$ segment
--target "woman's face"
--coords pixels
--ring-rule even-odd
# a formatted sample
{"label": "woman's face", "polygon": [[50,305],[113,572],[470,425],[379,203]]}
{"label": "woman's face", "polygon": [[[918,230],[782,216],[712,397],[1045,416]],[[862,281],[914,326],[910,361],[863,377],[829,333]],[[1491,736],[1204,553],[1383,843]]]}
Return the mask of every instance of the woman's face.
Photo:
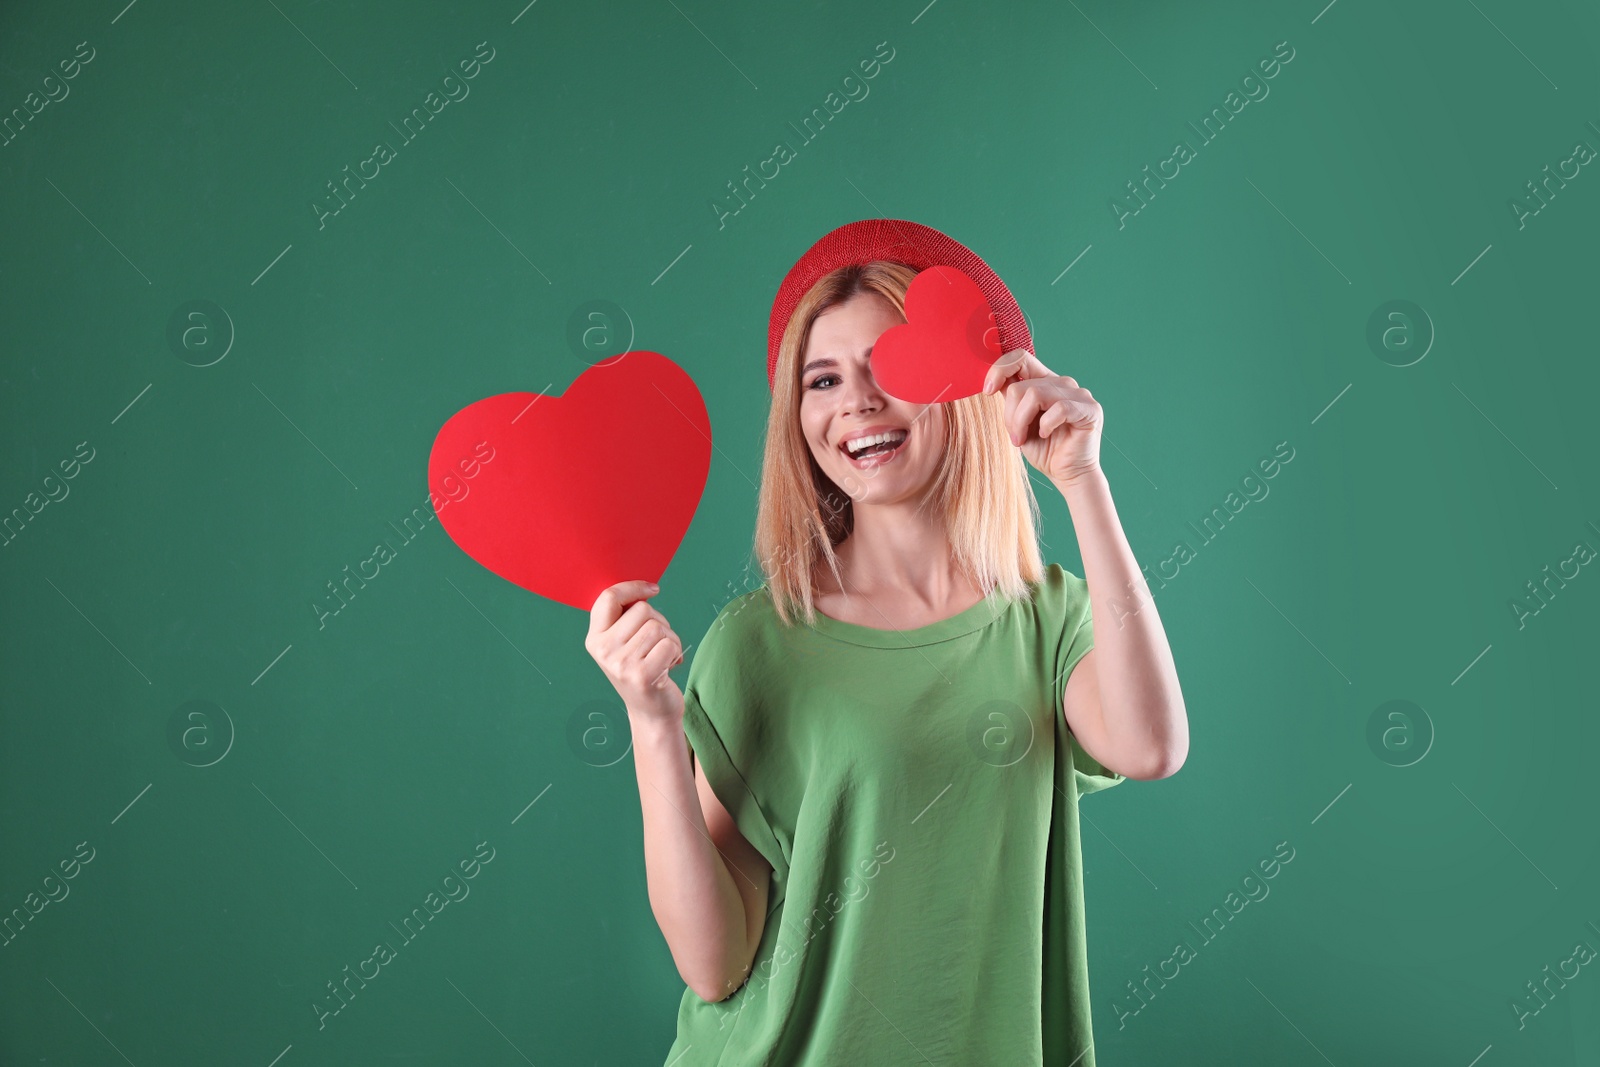
{"label": "woman's face", "polygon": [[[880,334],[905,321],[888,301],[874,293],[861,293],[816,317],[802,356],[800,416],[801,429],[820,468],[857,503],[883,504],[919,498],[937,470],[946,445],[946,416],[941,405],[912,404],[892,397],[880,389],[871,375],[869,356]],[[856,452],[847,451],[845,443],[871,439],[888,434],[887,442]]]}

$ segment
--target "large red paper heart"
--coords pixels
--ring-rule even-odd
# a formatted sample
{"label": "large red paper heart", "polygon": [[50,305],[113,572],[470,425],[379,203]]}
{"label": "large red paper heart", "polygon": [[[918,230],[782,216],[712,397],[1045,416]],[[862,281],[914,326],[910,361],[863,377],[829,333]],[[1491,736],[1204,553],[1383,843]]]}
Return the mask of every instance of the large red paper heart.
{"label": "large red paper heart", "polygon": [[904,300],[907,322],[885,331],[876,341],[870,359],[874,379],[888,394],[908,402],[928,404],[953,400],[981,393],[986,374],[1002,354],[993,312],[977,283],[968,274],[949,266],[933,266],[922,271],[912,280]]}
{"label": "large red paper heart", "polygon": [[603,589],[626,579],[659,580],[680,544],[700,501],[709,469],[712,447],[708,410],[690,376],[667,357],[651,351],[631,351],[588,369],[559,396],[523,392],[499,394],[477,401],[453,415],[438,432],[430,454],[428,480],[441,524],[460,548],[489,570],[534,593],[588,612]]}

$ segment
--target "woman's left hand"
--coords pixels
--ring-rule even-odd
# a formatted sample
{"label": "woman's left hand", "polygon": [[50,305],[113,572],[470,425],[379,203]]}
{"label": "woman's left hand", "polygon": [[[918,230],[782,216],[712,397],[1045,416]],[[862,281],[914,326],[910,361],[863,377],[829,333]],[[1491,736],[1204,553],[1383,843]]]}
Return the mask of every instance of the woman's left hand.
{"label": "woman's left hand", "polygon": [[1053,374],[1030,350],[1018,349],[1004,354],[987,373],[983,393],[1004,392],[1004,419],[1013,444],[1020,446],[1024,456],[1056,485],[1062,486],[1100,470],[1099,449],[1104,419],[1102,408],[1086,388],[1081,388],[1072,377]]}

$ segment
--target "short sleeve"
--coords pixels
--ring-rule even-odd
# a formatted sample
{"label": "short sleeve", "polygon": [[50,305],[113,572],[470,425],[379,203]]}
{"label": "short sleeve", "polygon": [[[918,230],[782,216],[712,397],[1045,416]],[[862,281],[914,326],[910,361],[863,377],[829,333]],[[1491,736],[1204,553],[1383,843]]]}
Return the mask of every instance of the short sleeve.
{"label": "short sleeve", "polygon": [[789,859],[759,799],[748,771],[757,765],[764,735],[757,717],[760,710],[759,696],[743,685],[740,648],[740,620],[736,619],[741,598],[729,604],[715,620],[695,651],[684,689],[683,729],[712,789],[747,840],[780,873],[788,871]]}
{"label": "short sleeve", "polygon": [[[1094,627],[1086,580],[1066,571],[1057,564],[1050,564],[1045,586],[1052,587],[1060,603],[1061,637],[1056,656],[1056,684],[1053,688],[1054,708],[1061,709],[1066,683],[1072,670],[1094,646]],[[1105,767],[1085,750],[1068,729],[1077,791],[1081,795],[1102,790],[1123,782],[1126,777]]]}

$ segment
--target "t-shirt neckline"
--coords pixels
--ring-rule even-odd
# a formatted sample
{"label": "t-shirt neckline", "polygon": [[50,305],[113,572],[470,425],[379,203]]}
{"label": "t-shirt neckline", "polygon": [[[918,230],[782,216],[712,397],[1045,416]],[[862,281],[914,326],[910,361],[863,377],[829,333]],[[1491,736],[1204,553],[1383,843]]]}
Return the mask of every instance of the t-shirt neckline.
{"label": "t-shirt neckline", "polygon": [[952,616],[924,626],[902,630],[876,628],[835,619],[817,610],[811,628],[820,634],[849,643],[875,648],[902,648],[922,646],[959,637],[985,627],[999,617],[1009,603],[995,590],[978,602]]}

